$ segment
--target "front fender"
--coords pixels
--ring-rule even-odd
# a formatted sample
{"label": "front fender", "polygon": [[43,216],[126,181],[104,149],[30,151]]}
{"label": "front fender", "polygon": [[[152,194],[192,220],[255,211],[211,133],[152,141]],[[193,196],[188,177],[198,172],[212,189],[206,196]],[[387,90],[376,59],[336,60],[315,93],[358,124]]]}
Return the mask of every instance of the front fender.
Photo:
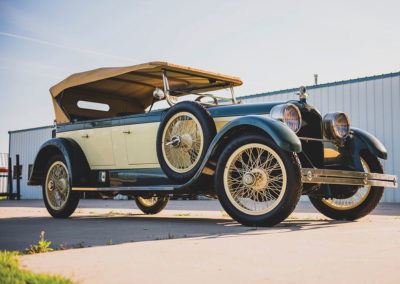
{"label": "front fender", "polygon": [[211,143],[210,148],[213,148],[220,140],[224,136],[235,128],[242,126],[248,126],[255,127],[264,132],[271,137],[274,142],[281,148],[286,151],[293,152],[297,153],[302,151],[301,143],[299,139],[296,135],[291,129],[281,122],[271,118],[263,116],[257,115],[250,115],[248,116],[240,117],[231,121],[224,126],[218,133]]}
{"label": "front fender", "polygon": [[219,145],[224,143],[227,137],[229,138],[229,134],[236,129],[244,130],[243,135],[245,135],[246,128],[251,127],[259,130],[270,136],[275,143],[284,150],[292,152],[301,152],[302,150],[301,142],[294,132],[284,124],[271,118],[258,115],[247,115],[249,116],[240,117],[229,122],[223,127],[221,129],[214,138],[210,145],[199,169],[194,176],[186,183],[180,186],[180,188],[185,188],[193,185],[199,182],[199,178],[210,159],[215,153]]}
{"label": "front fender", "polygon": [[74,140],[67,138],[53,138],[44,143],[40,148],[34,162],[31,174],[28,181],[28,185],[38,186],[43,184],[43,180],[45,177],[49,160],[53,155],[60,154],[64,157],[70,174],[70,184],[73,186],[82,185],[86,184],[84,179],[89,176],[90,168],[86,158],[81,148]]}
{"label": "front fender", "polygon": [[366,149],[372,154],[378,157],[386,160],[387,158],[387,151],[384,145],[374,136],[368,132],[367,131],[356,128],[351,128],[351,129],[353,136],[353,144],[357,144],[358,148],[362,149]]}

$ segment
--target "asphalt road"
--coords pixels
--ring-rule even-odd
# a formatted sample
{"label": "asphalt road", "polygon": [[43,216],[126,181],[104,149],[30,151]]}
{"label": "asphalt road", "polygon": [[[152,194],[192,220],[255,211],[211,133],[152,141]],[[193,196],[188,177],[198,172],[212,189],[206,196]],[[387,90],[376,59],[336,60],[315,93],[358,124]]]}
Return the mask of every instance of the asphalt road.
{"label": "asphalt road", "polygon": [[83,283],[248,283],[252,282],[295,283],[400,283],[400,204],[382,204],[370,215],[356,222],[333,221],[316,212],[308,202],[301,202],[292,217],[272,228],[251,228],[242,226],[227,216],[217,201],[171,201],[163,212],[154,216],[142,215],[132,201],[112,201],[86,200],[81,202],[76,213],[70,219],[60,220],[51,218],[43,207],[42,201],[0,201],[0,249],[22,250],[37,242],[41,231],[45,231],[45,239],[52,241],[52,247],[57,248],[62,244],[68,248],[80,248],[22,257],[21,263],[24,268],[38,272],[47,272],[61,274]]}

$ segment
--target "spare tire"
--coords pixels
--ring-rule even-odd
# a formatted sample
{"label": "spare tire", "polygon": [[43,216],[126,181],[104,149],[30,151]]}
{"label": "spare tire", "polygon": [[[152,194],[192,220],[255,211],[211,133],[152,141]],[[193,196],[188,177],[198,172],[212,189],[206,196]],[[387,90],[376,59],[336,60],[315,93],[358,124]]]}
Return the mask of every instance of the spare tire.
{"label": "spare tire", "polygon": [[192,178],[198,170],[211,142],[216,134],[216,126],[208,110],[198,103],[190,101],[186,101],[177,104],[170,108],[160,124],[157,135],[157,152],[158,160],[162,169],[168,177],[177,182],[182,183],[186,182]]}

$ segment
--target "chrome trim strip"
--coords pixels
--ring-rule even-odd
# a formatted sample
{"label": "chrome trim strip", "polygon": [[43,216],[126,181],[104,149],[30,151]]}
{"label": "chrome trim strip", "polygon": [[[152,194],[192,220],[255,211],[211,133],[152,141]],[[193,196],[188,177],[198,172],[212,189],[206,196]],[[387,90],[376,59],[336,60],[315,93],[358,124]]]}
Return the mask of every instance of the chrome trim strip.
{"label": "chrome trim strip", "polygon": [[102,192],[107,191],[112,192],[116,191],[120,192],[125,191],[172,191],[176,188],[175,187],[171,185],[162,185],[160,186],[140,186],[120,187],[72,187],[73,192],[74,191],[98,191]]}
{"label": "chrome trim strip", "polygon": [[297,137],[301,140],[303,140],[307,142],[310,141],[326,142],[330,142],[332,143],[336,142],[335,140],[323,139],[316,138],[304,137]]}
{"label": "chrome trim strip", "polygon": [[370,173],[351,171],[324,169],[303,168],[301,169],[302,181],[304,183],[334,184],[353,185],[367,185],[389,187],[398,188],[397,180],[397,176],[393,175],[374,173]]}

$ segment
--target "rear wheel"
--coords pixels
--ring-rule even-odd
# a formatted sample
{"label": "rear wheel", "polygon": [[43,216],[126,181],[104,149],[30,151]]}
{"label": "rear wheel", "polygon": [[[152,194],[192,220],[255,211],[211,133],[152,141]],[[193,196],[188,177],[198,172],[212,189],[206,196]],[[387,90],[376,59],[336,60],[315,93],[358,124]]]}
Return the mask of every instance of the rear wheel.
{"label": "rear wheel", "polygon": [[49,213],[56,218],[67,218],[73,213],[77,206],[80,198],[79,192],[72,191],[71,184],[70,174],[64,158],[62,155],[57,155],[52,157],[48,164],[45,179],[42,187],[44,203]]}
{"label": "rear wheel", "polygon": [[215,183],[217,187],[217,193],[222,206],[231,217],[246,226],[272,226],[286,219],[292,212],[297,204],[301,194],[302,186],[300,172],[300,165],[296,154],[282,150],[270,139],[260,135],[247,135],[235,139],[225,148],[218,161],[215,178]]}
{"label": "rear wheel", "polygon": [[169,200],[169,196],[167,195],[165,196],[156,196],[148,197],[136,196],[135,198],[135,202],[138,207],[143,213],[148,214],[156,214],[163,210],[167,204]]}
{"label": "rear wheel", "polygon": [[[345,198],[326,198],[314,196],[309,196],[311,202],[316,209],[327,217],[338,220],[355,220],[363,217],[369,214],[379,203],[382,197],[385,187],[367,186],[359,188],[352,196]],[[361,157],[361,161],[365,172],[384,173],[383,167],[378,159],[370,154],[364,154]]]}

